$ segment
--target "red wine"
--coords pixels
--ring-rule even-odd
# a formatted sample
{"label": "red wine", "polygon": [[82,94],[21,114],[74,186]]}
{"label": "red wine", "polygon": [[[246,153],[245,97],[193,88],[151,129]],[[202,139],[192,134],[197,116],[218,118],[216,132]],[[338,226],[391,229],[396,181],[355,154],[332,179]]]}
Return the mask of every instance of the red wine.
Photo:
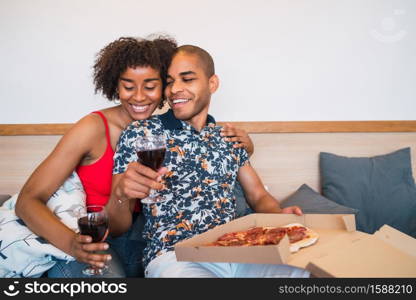
{"label": "red wine", "polygon": [[137,153],[139,160],[139,162],[148,167],[151,168],[156,171],[160,168],[163,162],[166,150],[165,148],[161,148],[159,149],[146,150],[138,151]]}
{"label": "red wine", "polygon": [[96,243],[102,241],[104,237],[107,230],[108,226],[107,220],[101,218],[97,218],[94,220],[90,219],[89,221],[88,216],[85,216],[78,219],[78,226],[82,235],[88,235],[92,237],[92,242]]}

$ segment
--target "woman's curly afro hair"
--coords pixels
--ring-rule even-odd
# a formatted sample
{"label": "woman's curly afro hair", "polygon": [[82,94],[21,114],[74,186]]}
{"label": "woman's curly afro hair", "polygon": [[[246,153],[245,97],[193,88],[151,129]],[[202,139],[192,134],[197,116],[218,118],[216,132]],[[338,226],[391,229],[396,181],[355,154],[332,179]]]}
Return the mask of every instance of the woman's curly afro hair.
{"label": "woman's curly afro hair", "polygon": [[[96,93],[100,91],[110,101],[118,99],[118,94],[117,89],[119,77],[127,68],[142,67],[150,67],[159,71],[162,81],[163,91],[166,85],[167,69],[171,61],[172,56],[176,50],[177,46],[176,41],[172,38],[164,36],[159,36],[153,39],[147,39],[128,37],[122,37],[114,41],[99,51],[93,67],[94,71],[93,78]],[[163,106],[163,100],[160,106]]]}

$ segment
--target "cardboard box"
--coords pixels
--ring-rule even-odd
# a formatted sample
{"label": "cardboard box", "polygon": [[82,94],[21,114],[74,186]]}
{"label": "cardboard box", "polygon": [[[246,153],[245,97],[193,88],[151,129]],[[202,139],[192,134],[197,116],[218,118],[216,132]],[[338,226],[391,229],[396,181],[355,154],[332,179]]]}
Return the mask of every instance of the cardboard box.
{"label": "cardboard box", "polygon": [[[327,253],[326,249],[326,245],[335,238],[342,236],[347,240],[353,240],[356,234],[355,227],[355,219],[354,215],[338,215],[306,214],[302,216],[298,216],[291,214],[251,214],[215,228],[204,233],[193,237],[176,244],[175,251],[178,261],[221,262],[258,263],[279,264],[286,263],[305,268],[312,257],[318,257]],[[248,229],[253,227],[262,226],[283,226],[291,223],[300,223],[316,231],[319,235],[318,241],[313,245],[305,248],[301,248],[297,253],[291,255],[289,248],[289,242],[287,236],[277,245],[241,247],[237,246],[229,247],[203,246],[212,242],[225,233]]]}
{"label": "cardboard box", "polygon": [[350,240],[339,238],[333,241],[328,246],[327,251],[320,256],[312,258],[306,268],[317,277],[363,277],[370,278],[383,277],[387,278],[398,277],[416,277],[416,239],[415,239],[385,224],[381,229],[372,235],[360,235],[354,240]]}

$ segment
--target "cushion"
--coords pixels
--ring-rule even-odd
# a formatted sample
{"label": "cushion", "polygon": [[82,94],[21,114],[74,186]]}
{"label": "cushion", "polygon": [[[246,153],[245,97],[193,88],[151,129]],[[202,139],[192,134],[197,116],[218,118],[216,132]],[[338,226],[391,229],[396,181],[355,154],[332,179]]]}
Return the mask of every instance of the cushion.
{"label": "cushion", "polygon": [[238,218],[244,216],[253,212],[253,211],[249,206],[246,199],[244,192],[239,182],[237,180],[234,187],[234,193],[236,204],[236,218]]}
{"label": "cushion", "polygon": [[324,152],[320,153],[320,168],[322,184],[322,192],[324,196],[342,205],[358,209],[356,221],[358,230],[369,233],[373,233],[383,225],[387,224],[416,238],[416,189],[411,167],[410,148],[405,148],[388,154],[371,157],[346,157]]}
{"label": "cushion", "polygon": [[[0,241],[1,245],[0,260],[0,277],[39,277],[46,271],[55,265],[57,259],[69,261],[75,260],[71,256],[50,244],[46,240],[32,232],[20,218],[15,215],[15,205],[18,197],[17,193],[0,206]],[[66,225],[75,231],[78,230],[76,210],[85,206],[85,193],[83,189],[82,184],[75,170],[64,183],[50,198],[47,202],[47,207]]]}
{"label": "cushion", "polygon": [[315,191],[306,184],[301,185],[297,191],[279,205],[283,208],[290,206],[298,206],[302,209],[303,213],[310,213],[333,214],[355,214],[359,211],[356,209],[344,206],[330,200],[324,197]]}
{"label": "cushion", "polygon": [[11,196],[11,195],[4,194],[0,194],[0,206],[7,200],[12,197]]}

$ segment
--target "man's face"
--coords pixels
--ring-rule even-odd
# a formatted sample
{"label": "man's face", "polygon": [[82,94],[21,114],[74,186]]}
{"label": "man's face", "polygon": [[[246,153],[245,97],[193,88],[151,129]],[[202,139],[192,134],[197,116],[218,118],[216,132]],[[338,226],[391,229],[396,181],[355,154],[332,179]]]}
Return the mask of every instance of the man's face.
{"label": "man's face", "polygon": [[207,114],[209,106],[211,95],[215,90],[217,86],[212,82],[216,76],[214,75],[209,79],[204,71],[204,66],[197,55],[179,52],[174,57],[168,70],[167,86],[165,92],[167,98],[176,118],[186,121],[190,121],[192,126],[192,120],[199,115]]}

